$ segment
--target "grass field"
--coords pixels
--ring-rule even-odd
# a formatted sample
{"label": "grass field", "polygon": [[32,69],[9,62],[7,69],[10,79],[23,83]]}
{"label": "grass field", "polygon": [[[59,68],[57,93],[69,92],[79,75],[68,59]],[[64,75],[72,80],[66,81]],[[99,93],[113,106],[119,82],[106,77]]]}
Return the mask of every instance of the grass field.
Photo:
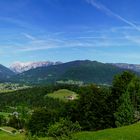
{"label": "grass field", "polygon": [[[10,134],[3,131],[0,131],[0,140],[25,140],[25,136],[22,134],[17,134],[13,135],[15,134]],[[39,138],[39,140],[54,140],[51,138]]]}
{"label": "grass field", "polygon": [[114,129],[108,129],[96,132],[81,132],[77,134],[74,136],[75,140],[140,140],[140,123],[138,123],[136,124],[124,127],[122,127]]}
{"label": "grass field", "polygon": [[57,91],[56,91],[52,93],[47,94],[48,97],[57,98],[61,100],[66,101],[70,100],[69,97],[72,97],[72,99],[77,99],[78,97],[78,95],[76,93],[66,89],[62,89]]}
{"label": "grass field", "polygon": [[[81,132],[73,135],[73,139],[71,140],[140,140],[140,123],[139,123],[132,125],[118,128],[114,129],[108,129],[100,131],[94,132]],[[2,131],[0,131],[0,140],[24,140],[25,138],[26,137],[22,134],[19,134],[13,135],[6,133]],[[51,138],[47,138],[48,137],[44,138],[39,138],[39,140],[54,140]]]}
{"label": "grass field", "polygon": [[24,140],[24,135],[18,134],[14,135],[7,133],[3,131],[0,131],[0,140]]}

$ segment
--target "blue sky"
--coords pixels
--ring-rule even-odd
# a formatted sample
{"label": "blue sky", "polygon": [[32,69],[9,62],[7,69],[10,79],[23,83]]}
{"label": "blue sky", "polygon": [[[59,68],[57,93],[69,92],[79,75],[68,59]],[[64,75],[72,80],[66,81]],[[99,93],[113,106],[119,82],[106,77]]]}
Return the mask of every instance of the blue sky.
{"label": "blue sky", "polygon": [[0,17],[0,63],[8,66],[12,63],[19,61],[23,62],[32,61],[60,61],[65,62],[79,59],[81,60],[86,59],[95,60],[103,62],[116,62],[135,63],[140,64],[140,15],[139,17],[140,9],[139,7],[140,1],[138,0],[73,0],[0,0],[0,10],[1,8]]}

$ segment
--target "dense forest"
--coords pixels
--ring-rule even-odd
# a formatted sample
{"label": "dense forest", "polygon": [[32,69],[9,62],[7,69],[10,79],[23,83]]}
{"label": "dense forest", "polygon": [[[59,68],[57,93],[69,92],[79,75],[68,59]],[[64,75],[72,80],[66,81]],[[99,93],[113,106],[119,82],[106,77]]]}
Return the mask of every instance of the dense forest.
{"label": "dense forest", "polygon": [[[17,129],[24,129],[28,135],[42,137],[48,136],[62,139],[64,138],[69,139],[71,138],[71,134],[80,131],[92,131],[101,130],[107,128],[113,128],[127,125],[132,124],[140,120],[140,79],[133,73],[126,71],[122,73],[115,76],[113,81],[112,86],[109,87],[92,84],[82,85],[76,85],[60,84],[36,87],[31,87],[27,89],[23,89],[11,92],[4,93],[0,93],[0,112],[10,113],[8,117],[3,116],[5,115],[0,115],[0,126],[11,126]],[[66,89],[74,92],[78,94],[78,98],[77,99],[65,101],[47,96],[50,93],[61,89]]]}

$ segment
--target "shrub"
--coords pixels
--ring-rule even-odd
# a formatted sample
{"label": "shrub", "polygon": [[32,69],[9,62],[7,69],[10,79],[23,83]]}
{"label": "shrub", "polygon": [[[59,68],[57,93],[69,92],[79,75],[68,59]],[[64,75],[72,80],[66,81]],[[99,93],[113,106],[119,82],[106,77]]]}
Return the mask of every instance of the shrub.
{"label": "shrub", "polygon": [[25,135],[25,139],[23,140],[38,140],[37,136],[36,135],[32,136],[30,132],[27,132]]}
{"label": "shrub", "polygon": [[68,119],[65,119],[61,118],[59,122],[54,123],[54,124],[49,126],[48,129],[48,136],[50,136],[56,138],[58,137],[59,140],[59,138],[63,139],[62,138],[64,139],[64,137],[71,137],[71,134],[75,132],[77,132],[81,130],[81,128],[78,122],[73,123],[73,122]]}
{"label": "shrub", "polygon": [[42,108],[44,109],[39,109],[35,110],[30,119],[27,125],[27,128],[29,132],[33,135],[35,135],[45,137],[47,135],[48,127],[49,125],[54,123],[57,119],[57,112],[54,110],[46,109]]}
{"label": "shrub", "polygon": [[16,134],[16,130],[12,130],[12,132],[11,130],[12,134]]}

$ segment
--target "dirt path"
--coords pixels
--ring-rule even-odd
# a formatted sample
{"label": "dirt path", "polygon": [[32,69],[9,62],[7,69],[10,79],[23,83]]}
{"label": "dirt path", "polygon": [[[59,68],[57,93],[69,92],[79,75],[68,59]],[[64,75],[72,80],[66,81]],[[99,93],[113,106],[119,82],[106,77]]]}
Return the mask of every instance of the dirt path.
{"label": "dirt path", "polygon": [[2,128],[0,128],[0,130],[1,130],[10,134],[14,134],[10,131],[6,130]]}

